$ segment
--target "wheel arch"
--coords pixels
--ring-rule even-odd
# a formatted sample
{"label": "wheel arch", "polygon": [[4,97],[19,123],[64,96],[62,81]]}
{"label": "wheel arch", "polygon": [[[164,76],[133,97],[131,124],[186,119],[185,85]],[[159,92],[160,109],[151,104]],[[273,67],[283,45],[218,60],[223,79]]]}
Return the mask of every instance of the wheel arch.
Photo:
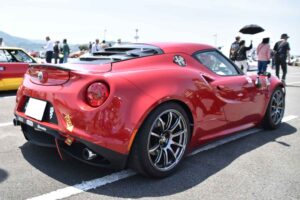
{"label": "wheel arch", "polygon": [[[141,128],[150,114],[151,113],[157,108],[161,106],[169,103],[173,103],[177,104],[183,108],[187,115],[189,120],[190,134],[191,134],[193,133],[194,129],[194,118],[191,110],[189,106],[184,102],[180,100],[176,99],[168,99],[170,100],[163,101],[157,104],[156,104],[147,111],[149,112],[146,113],[141,121],[141,123],[137,126],[135,130],[131,136],[130,141],[128,147],[128,151],[130,156],[132,149],[132,147],[136,139],[138,133]],[[190,141],[192,137],[192,135],[190,137]]]}

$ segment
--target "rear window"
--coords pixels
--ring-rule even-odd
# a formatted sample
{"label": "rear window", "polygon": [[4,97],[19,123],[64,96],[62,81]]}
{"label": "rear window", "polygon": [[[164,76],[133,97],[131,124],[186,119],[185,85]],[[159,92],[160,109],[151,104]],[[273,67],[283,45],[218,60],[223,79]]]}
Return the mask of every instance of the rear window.
{"label": "rear window", "polygon": [[70,62],[70,63],[75,64],[90,64],[95,65],[95,64],[99,65],[104,64],[116,62],[143,57],[157,55],[165,53],[159,48],[151,45],[135,44],[131,44],[133,45],[126,45],[115,47],[106,48],[104,51],[98,52],[91,54],[92,53],[87,53],[83,55],[79,58]]}

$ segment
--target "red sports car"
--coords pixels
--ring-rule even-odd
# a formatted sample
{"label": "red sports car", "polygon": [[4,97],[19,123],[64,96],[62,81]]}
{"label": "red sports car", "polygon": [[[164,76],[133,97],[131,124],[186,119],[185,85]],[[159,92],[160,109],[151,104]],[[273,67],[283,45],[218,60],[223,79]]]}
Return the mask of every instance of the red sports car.
{"label": "red sports car", "polygon": [[14,123],[21,126],[24,136],[28,141],[41,146],[56,147],[58,154],[62,157],[67,154],[92,165],[122,168],[129,166],[144,174],[155,177],[165,177],[174,171],[188,152],[217,138],[221,137],[262,124],[266,127],[273,129],[279,125],[284,114],[285,102],[285,87],[277,78],[269,75],[251,76],[246,75],[216,49],[208,45],[196,44],[181,44],[159,43],[157,44],[133,44],[106,49],[102,52],[89,56],[82,57],[73,63],[57,65],[36,64],[31,66],[25,75],[24,81],[18,90],[16,102]]}

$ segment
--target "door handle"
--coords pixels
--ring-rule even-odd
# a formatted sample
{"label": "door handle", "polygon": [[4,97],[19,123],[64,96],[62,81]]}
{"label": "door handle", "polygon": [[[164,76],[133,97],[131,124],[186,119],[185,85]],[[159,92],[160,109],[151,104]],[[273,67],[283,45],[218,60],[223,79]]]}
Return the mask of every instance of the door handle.
{"label": "door handle", "polygon": [[7,69],[3,66],[0,66],[0,71],[5,71]]}
{"label": "door handle", "polygon": [[206,74],[201,74],[202,78],[208,83],[210,83],[214,81],[215,79],[212,77]]}
{"label": "door handle", "polygon": [[217,85],[217,89],[220,90],[224,90],[225,88],[225,86],[221,85]]}

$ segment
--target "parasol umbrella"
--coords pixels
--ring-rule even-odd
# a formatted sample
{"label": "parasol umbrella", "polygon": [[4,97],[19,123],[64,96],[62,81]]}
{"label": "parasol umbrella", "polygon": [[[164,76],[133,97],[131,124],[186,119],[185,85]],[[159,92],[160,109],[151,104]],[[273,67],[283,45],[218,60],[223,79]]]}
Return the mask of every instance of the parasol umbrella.
{"label": "parasol umbrella", "polygon": [[251,35],[262,32],[265,30],[263,28],[259,26],[254,24],[249,24],[251,25],[247,25],[240,29],[239,32],[243,33],[244,34],[251,34]]}

